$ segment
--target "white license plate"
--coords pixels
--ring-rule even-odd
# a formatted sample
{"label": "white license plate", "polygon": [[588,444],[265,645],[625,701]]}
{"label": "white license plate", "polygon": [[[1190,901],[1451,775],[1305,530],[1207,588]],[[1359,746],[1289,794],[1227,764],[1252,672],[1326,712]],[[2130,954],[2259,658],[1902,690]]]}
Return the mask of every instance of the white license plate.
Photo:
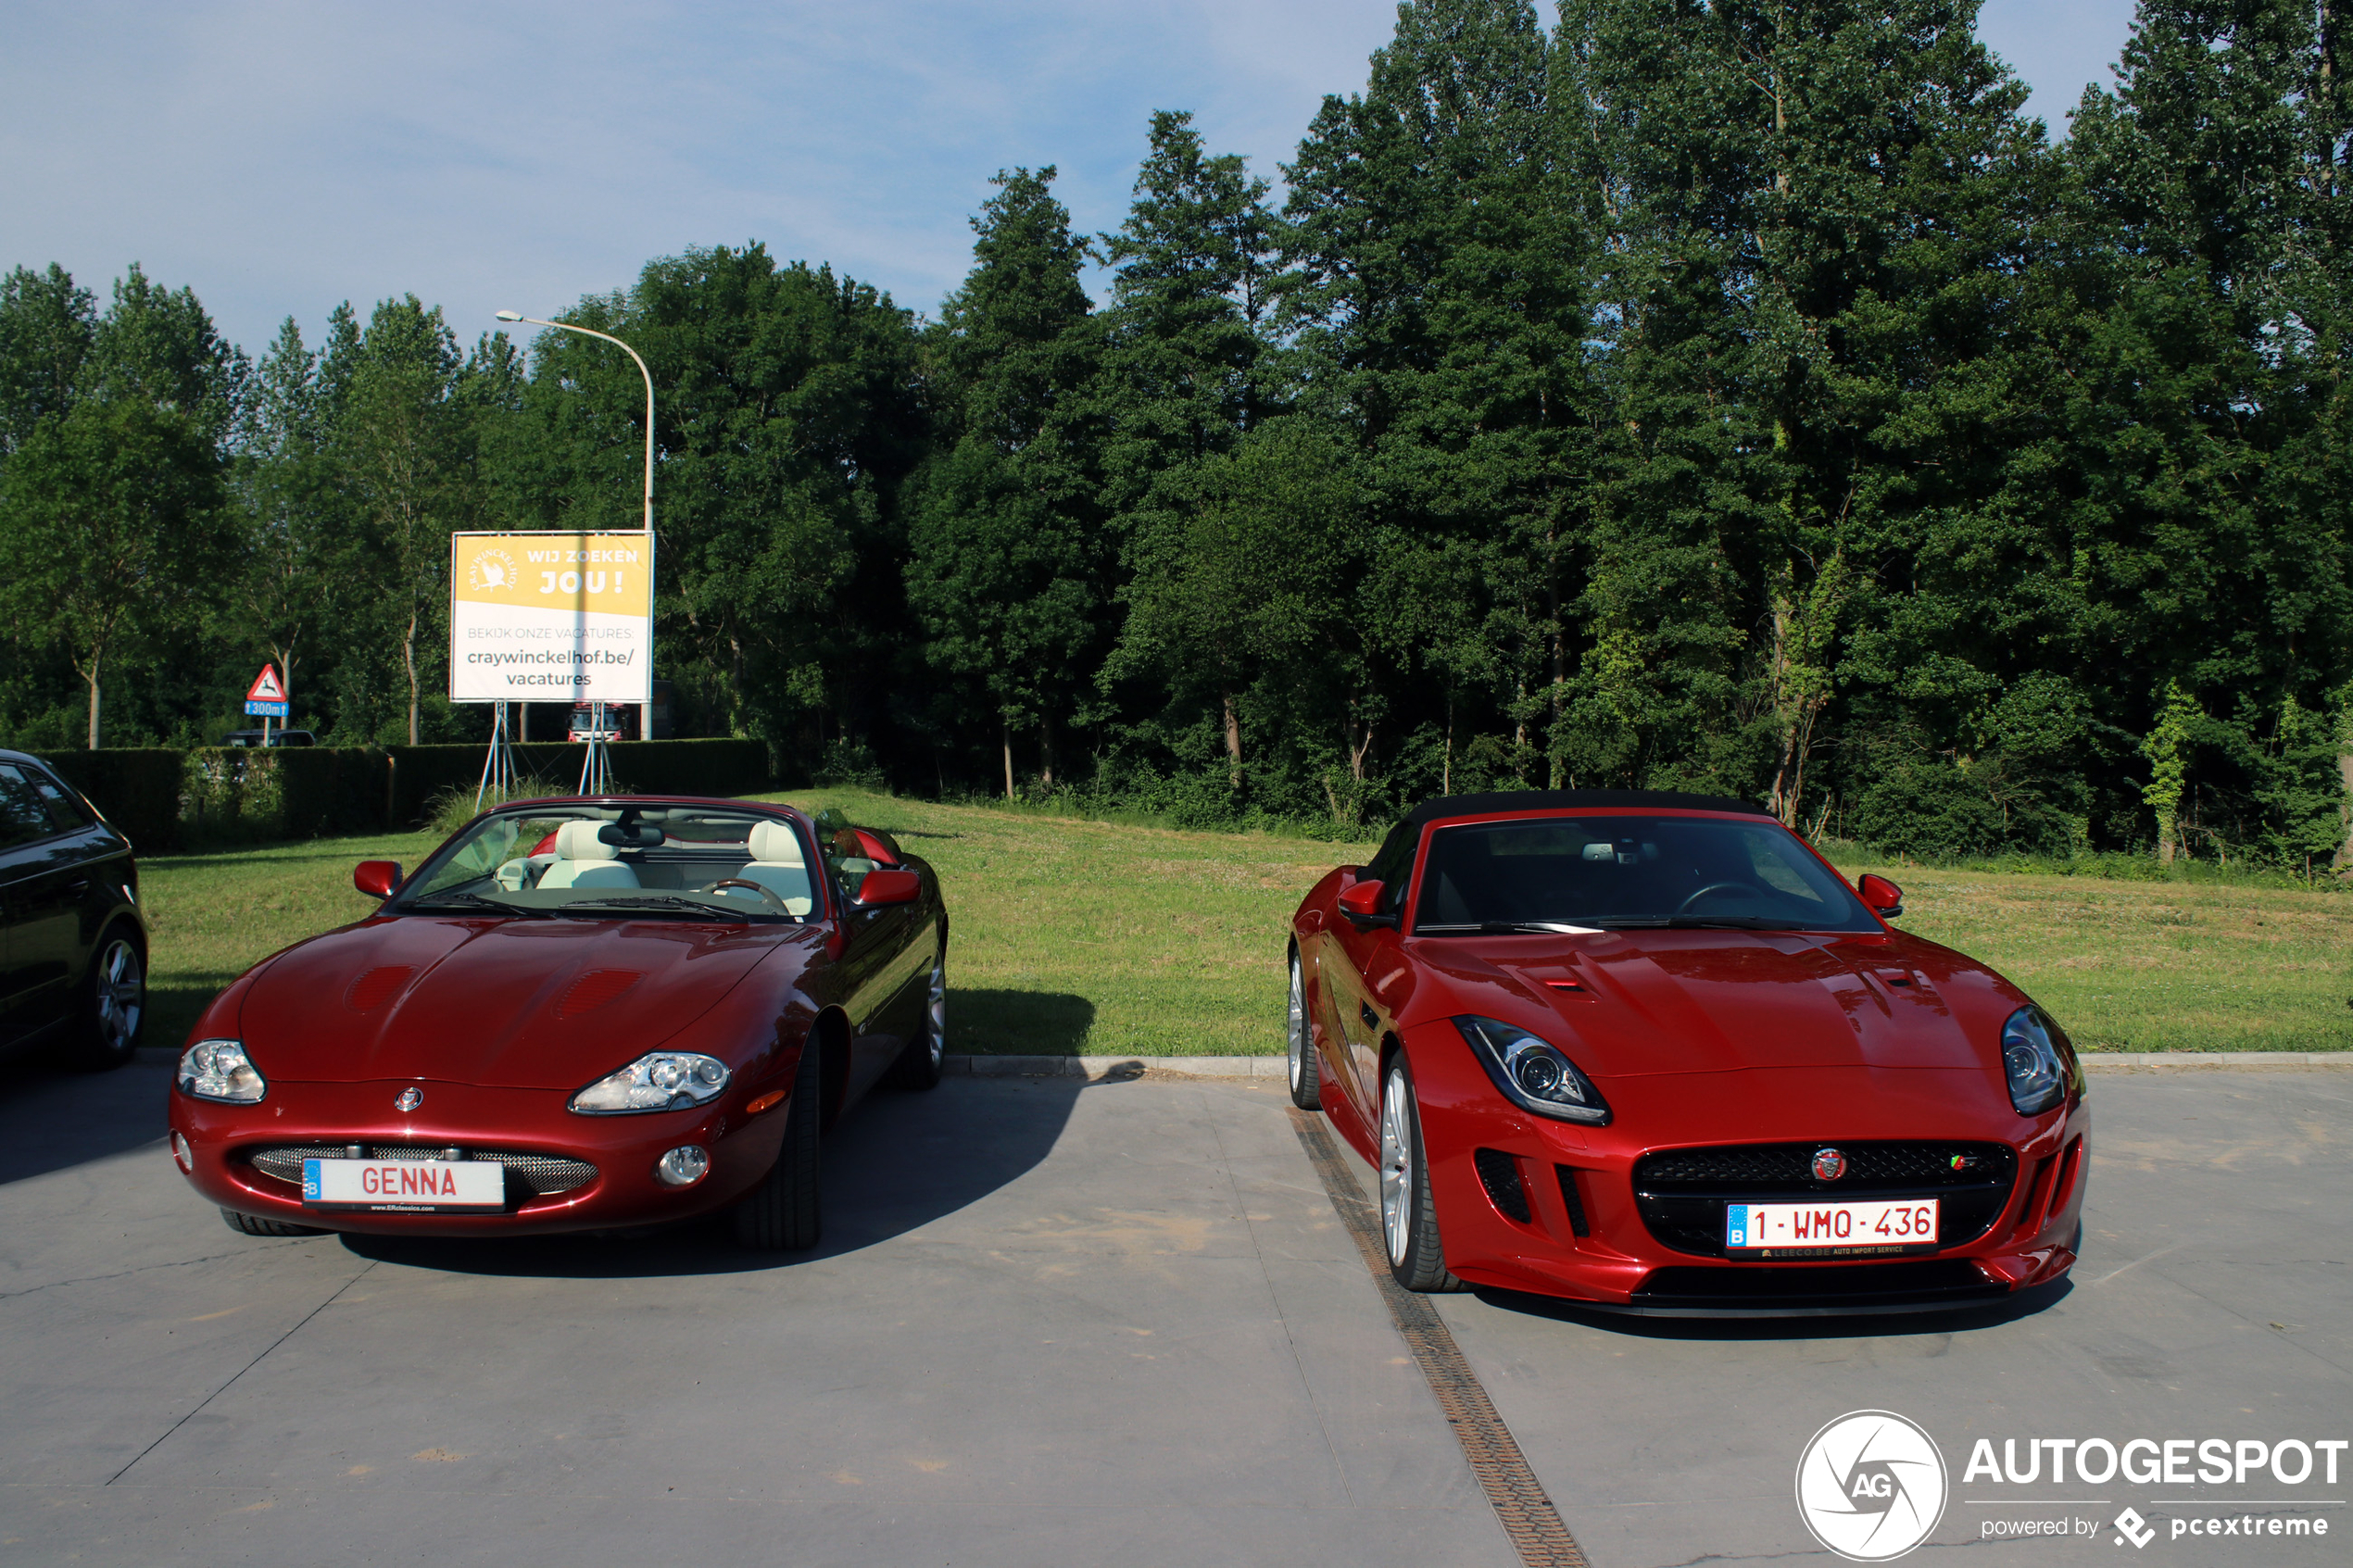
{"label": "white license plate", "polygon": [[1756,1255],[1815,1255],[1899,1251],[1935,1246],[1938,1233],[1940,1200],[1913,1198],[1899,1200],[1727,1205],[1726,1246],[1729,1252]]}
{"label": "white license plate", "polygon": [[505,1166],[493,1161],[310,1159],[304,1161],[303,1199],[308,1204],[402,1209],[498,1209],[505,1205]]}

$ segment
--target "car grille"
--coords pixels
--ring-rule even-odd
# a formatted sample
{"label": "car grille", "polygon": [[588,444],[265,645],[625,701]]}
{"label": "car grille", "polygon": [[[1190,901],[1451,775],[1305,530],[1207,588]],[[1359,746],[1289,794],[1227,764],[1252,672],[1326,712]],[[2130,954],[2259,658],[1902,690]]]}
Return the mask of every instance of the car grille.
{"label": "car grille", "polygon": [[[497,1162],[507,1169],[510,1201],[524,1201],[576,1189],[595,1179],[598,1173],[593,1164],[567,1158],[535,1153],[476,1148],[461,1151],[464,1159]],[[306,1159],[344,1159],[355,1157],[378,1160],[420,1160],[444,1158],[449,1146],[280,1146],[246,1150],[245,1158],[256,1170],[273,1178],[299,1185]]]}
{"label": "car grille", "polygon": [[[2015,1150],[2001,1143],[1936,1141],[1819,1142],[1738,1145],[1662,1151],[1642,1157],[1634,1167],[1633,1183],[1639,1211],[1654,1237],[1675,1250],[1705,1257],[1724,1257],[1724,1210],[1727,1200],[1802,1200],[1830,1197],[1933,1196],[1941,1200],[1940,1249],[1966,1244],[1983,1235],[2006,1210],[2018,1169]],[[1835,1182],[1818,1181],[1811,1173],[1812,1157],[1824,1147],[1836,1147],[1848,1160],[1848,1173]],[[1969,1163],[1956,1170],[1957,1158]]]}
{"label": "car grille", "polygon": [[1999,1298],[2008,1292],[1964,1259],[1931,1259],[1874,1263],[1801,1267],[1761,1265],[1732,1267],[1670,1266],[1653,1271],[1630,1296],[1629,1306],[1674,1311],[1836,1311],[1934,1305]]}
{"label": "car grille", "polygon": [[1474,1162],[1483,1185],[1495,1208],[1505,1216],[1523,1224],[1532,1223],[1532,1212],[1516,1160],[1509,1153],[1482,1147],[1475,1150]]}

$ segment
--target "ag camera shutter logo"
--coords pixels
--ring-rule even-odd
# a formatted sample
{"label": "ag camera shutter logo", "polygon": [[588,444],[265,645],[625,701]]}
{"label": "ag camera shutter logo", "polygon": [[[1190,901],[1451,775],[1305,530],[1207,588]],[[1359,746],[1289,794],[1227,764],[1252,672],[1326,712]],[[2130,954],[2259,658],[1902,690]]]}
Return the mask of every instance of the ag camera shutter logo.
{"label": "ag camera shutter logo", "polygon": [[1881,1562],[1904,1556],[1926,1539],[1939,1523],[1948,1497],[1947,1473],[1940,1451],[1924,1429],[1903,1416],[1884,1411],[1860,1411],[1839,1417],[1819,1429],[1804,1449],[1796,1471],[1795,1494],[1799,1513],[1815,1537],[1833,1554],[1856,1562]]}

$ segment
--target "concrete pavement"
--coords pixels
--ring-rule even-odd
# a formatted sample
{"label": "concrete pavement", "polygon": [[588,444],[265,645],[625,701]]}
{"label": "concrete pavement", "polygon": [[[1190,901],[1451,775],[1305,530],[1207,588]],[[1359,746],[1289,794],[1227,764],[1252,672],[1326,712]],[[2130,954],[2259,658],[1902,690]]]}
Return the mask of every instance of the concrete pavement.
{"label": "concrete pavement", "polygon": [[[101,1078],[47,1077],[0,1095],[0,1563],[1510,1563],[1516,1560],[1286,1120],[1284,1098],[1258,1081],[952,1079],[929,1095],[880,1095],[852,1113],[828,1147],[826,1243],[781,1263],[739,1254],[708,1233],[504,1247],[241,1237],[183,1185],[157,1136],[168,1052]],[[1963,1318],[1695,1326],[1623,1320],[1505,1297],[1440,1298],[1440,1310],[1569,1527],[1603,1568],[1793,1557],[1826,1560],[1792,1500],[1799,1448],[1824,1421],[1864,1408],[1893,1410],[1926,1426],[1943,1448],[1953,1488],[1943,1525],[1918,1557],[1950,1556],[1985,1523],[2091,1510],[2029,1508],[2022,1499],[2100,1498],[2102,1519],[2135,1502],[2161,1534],[2145,1550],[2110,1537],[1966,1544],[1971,1562],[2342,1562],[2353,1509],[2334,1537],[2295,1543],[2171,1541],[2161,1502],[2353,1497],[2353,1464],[2339,1486],[2066,1489],[1963,1482],[1975,1437],[2353,1437],[2353,1075],[2324,1070],[2104,1076],[2083,1260],[2071,1290],[2032,1310]]]}

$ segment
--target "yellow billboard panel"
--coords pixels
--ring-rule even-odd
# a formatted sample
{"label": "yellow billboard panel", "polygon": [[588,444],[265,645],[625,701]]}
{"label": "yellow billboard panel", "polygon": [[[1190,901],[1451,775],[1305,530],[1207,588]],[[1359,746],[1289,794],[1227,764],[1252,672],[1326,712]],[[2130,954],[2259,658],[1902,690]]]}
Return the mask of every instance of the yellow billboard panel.
{"label": "yellow billboard panel", "polygon": [[644,533],[528,532],[452,534],[449,696],[453,701],[648,702],[651,692],[653,541]]}

